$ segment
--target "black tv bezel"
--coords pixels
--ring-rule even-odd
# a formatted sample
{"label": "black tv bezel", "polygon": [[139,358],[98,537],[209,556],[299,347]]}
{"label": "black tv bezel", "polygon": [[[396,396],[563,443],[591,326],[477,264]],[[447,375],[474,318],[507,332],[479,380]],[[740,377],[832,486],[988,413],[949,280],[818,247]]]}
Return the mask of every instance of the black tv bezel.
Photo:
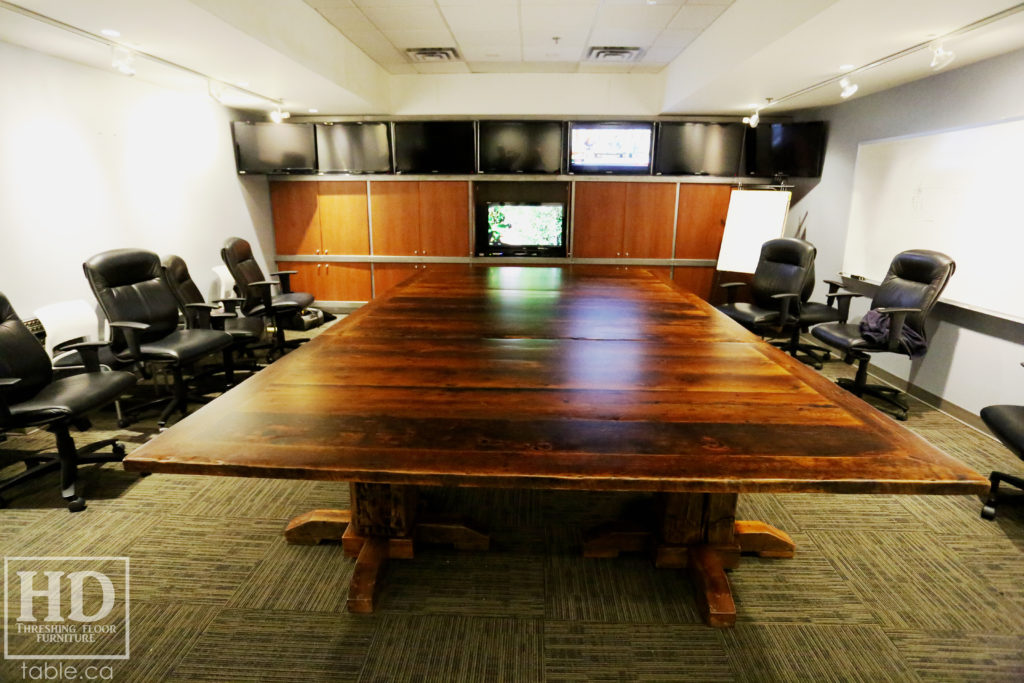
{"label": "black tv bezel", "polygon": [[[827,127],[825,121],[806,121],[804,122],[785,122],[763,123],[759,128],[748,131],[745,143],[745,171],[748,176],[767,177],[783,176],[792,177],[820,178],[826,150],[827,138]],[[818,153],[815,167],[812,174],[793,173],[788,169],[778,169],[775,160],[778,154],[772,145],[770,138],[767,144],[771,169],[769,173],[758,167],[757,138],[764,134],[771,135],[770,128],[774,126],[782,126],[789,129],[801,128],[807,130],[814,129]],[[796,169],[802,171],[807,169]]]}
{"label": "black tv bezel", "polygon": [[[459,120],[423,120],[393,121],[391,142],[392,148],[392,163],[394,175],[468,175],[476,173],[477,142],[476,137],[476,121],[471,119]],[[448,125],[469,126],[469,163],[467,167],[454,170],[444,169],[433,169],[425,170],[421,168],[404,169],[399,166],[399,146],[403,137],[399,134],[399,127],[407,125],[430,127],[439,124]]]}
{"label": "black tv bezel", "polygon": [[[566,132],[567,128],[565,121],[552,119],[544,120],[517,120],[495,119],[482,119],[477,122],[477,131],[476,148],[478,173],[484,174],[507,175],[559,175],[564,172],[566,161],[567,136]],[[484,129],[493,125],[517,126],[530,127],[557,127],[559,135],[559,150],[558,167],[553,170],[540,170],[532,169],[516,170],[499,168],[493,165],[485,165],[484,154],[484,142],[485,134]]]}
{"label": "black tv bezel", "polygon": [[[568,206],[566,202],[552,201],[509,201],[499,200],[483,202],[476,212],[476,216],[474,253],[481,257],[547,257],[558,258],[567,256],[569,235]],[[518,245],[513,248],[503,248],[497,245],[489,245],[488,240],[488,210],[491,205],[500,206],[528,206],[561,205],[563,210],[562,221],[562,245],[558,246],[540,245]]]}
{"label": "black tv bezel", "polygon": [[[742,162],[745,149],[745,138],[747,126],[741,122],[689,121],[657,121],[655,129],[656,137],[654,155],[652,162],[652,174],[658,176],[718,177],[739,177],[742,171]],[[675,128],[681,128],[688,125],[705,126],[717,126],[726,127],[738,134],[738,142],[732,172],[725,174],[719,174],[704,172],[678,172],[674,170],[665,170],[661,168],[664,154],[670,154],[669,150],[664,145],[664,129],[668,127]],[[684,160],[682,150],[672,150],[673,159],[680,162],[675,166],[682,166]]]}
{"label": "black tv bezel", "polygon": [[[568,125],[566,162],[568,173],[575,175],[593,175],[597,174],[608,175],[650,175],[654,158],[655,132],[654,121],[570,121]],[[648,149],[648,160],[645,168],[634,167],[609,166],[597,165],[576,165],[573,160],[572,149],[574,128],[600,128],[624,130],[646,127],[650,130],[650,139]]]}
{"label": "black tv bezel", "polygon": [[[390,174],[394,172],[394,161],[392,151],[393,146],[390,121],[367,121],[351,122],[344,121],[340,122],[314,122],[314,133],[317,146],[317,171],[324,174],[364,175],[371,174]],[[320,152],[320,128],[334,128],[335,126],[346,127],[382,126],[385,132],[385,141],[386,146],[385,153],[387,160],[387,170],[341,169],[321,168],[322,156]]]}
{"label": "black tv bezel", "polygon": [[[240,121],[231,121],[232,143],[235,154],[236,170],[239,175],[273,175],[296,174],[312,174],[316,172],[317,163],[316,135],[313,123],[300,123],[290,124],[266,122]],[[238,126],[266,128],[272,130],[276,127],[286,126],[293,127],[303,127],[309,131],[309,142],[311,150],[311,162],[309,166],[256,168],[248,167],[243,167],[243,158],[242,147],[237,136]]]}

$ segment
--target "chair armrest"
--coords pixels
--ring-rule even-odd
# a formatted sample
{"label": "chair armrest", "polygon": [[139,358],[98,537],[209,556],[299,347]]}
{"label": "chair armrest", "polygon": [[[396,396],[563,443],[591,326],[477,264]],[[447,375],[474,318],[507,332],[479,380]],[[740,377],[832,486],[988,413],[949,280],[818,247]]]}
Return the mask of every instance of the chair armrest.
{"label": "chair armrest", "polygon": [[203,302],[201,303],[190,303],[185,305],[186,311],[186,327],[189,329],[211,329],[211,322],[210,318],[213,311],[217,309],[215,305]]}
{"label": "chair armrest", "polygon": [[795,309],[795,315],[791,316],[795,319],[795,323],[799,321],[799,313],[800,303],[799,301],[800,293],[778,293],[769,297],[780,302],[780,308],[779,327],[780,331],[786,324],[790,322],[791,315],[790,311]]}
{"label": "chair armrest", "polygon": [[10,412],[9,407],[3,395],[3,390],[7,388],[15,385],[21,381],[21,378],[5,377],[0,377],[0,418],[6,419],[10,417]]}
{"label": "chair armrest", "polygon": [[228,298],[216,299],[213,303],[221,304],[223,305],[225,312],[234,314],[240,306],[244,303],[245,299],[236,297],[230,297]]}
{"label": "chair armrest", "polygon": [[840,318],[839,322],[843,324],[848,323],[850,303],[853,298],[857,298],[864,295],[851,292],[831,292],[827,295],[826,302],[828,306],[832,307],[835,301]]}
{"label": "chair armrest", "polygon": [[919,312],[923,309],[917,308],[895,307],[882,307],[874,310],[878,311],[877,312],[890,315],[890,328],[887,349],[890,351],[896,351],[899,345],[905,320],[908,313]]}
{"label": "chair armrest", "polygon": [[108,324],[113,328],[117,328],[122,330],[124,334],[132,360],[139,362],[143,361],[138,337],[137,333],[151,328],[149,324],[131,321],[112,321]]}
{"label": "chair armrest", "polygon": [[747,286],[748,283],[742,282],[731,282],[727,283],[722,283],[718,286],[726,291],[727,300],[727,304],[731,305],[735,304],[736,294],[737,288],[743,286]]}
{"label": "chair armrest", "polygon": [[840,281],[829,279],[822,279],[823,282],[829,285],[831,291],[836,291],[840,289],[844,288],[844,284]]}
{"label": "chair armrest", "polygon": [[99,361],[99,349],[109,346],[109,342],[103,341],[85,341],[81,342],[61,344],[60,351],[77,351],[82,358],[84,367],[86,372],[99,372],[101,369]]}
{"label": "chair armrest", "polygon": [[280,283],[269,280],[251,282],[248,287],[255,290],[260,297],[265,311],[269,314],[272,312],[272,287]]}
{"label": "chair armrest", "polygon": [[279,278],[282,292],[286,294],[291,293],[290,277],[299,271],[290,270],[288,271],[280,271],[271,273],[271,275]]}

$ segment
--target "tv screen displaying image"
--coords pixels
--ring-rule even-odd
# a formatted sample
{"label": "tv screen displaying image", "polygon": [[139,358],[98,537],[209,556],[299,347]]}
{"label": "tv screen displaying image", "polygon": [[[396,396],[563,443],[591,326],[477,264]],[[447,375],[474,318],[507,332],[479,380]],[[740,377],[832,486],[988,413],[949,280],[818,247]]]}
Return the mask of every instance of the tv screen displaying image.
{"label": "tv screen displaying image", "polygon": [[655,155],[654,168],[655,174],[674,175],[737,176],[739,171],[745,125],[737,123],[660,122]]}
{"label": "tv screen displaying image", "polygon": [[313,124],[254,123],[237,121],[232,123],[232,130],[236,155],[237,169],[239,173],[255,173],[259,174],[301,172],[312,172],[316,164],[316,151]]}
{"label": "tv screen displaying image", "polygon": [[462,174],[475,172],[475,133],[472,121],[433,121],[429,122],[398,122],[394,123],[395,169],[397,173],[429,174],[434,173]]}
{"label": "tv screen displaying image", "polygon": [[563,123],[556,121],[485,121],[479,121],[479,141],[480,171],[484,173],[511,173],[556,174],[562,171]]}
{"label": "tv screen displaying image", "polygon": [[570,150],[570,170],[575,173],[648,173],[650,168],[653,126],[649,123],[573,123],[571,127]]}
{"label": "tv screen displaying image", "polygon": [[388,124],[383,122],[353,122],[349,123],[315,124],[318,159],[318,170],[322,172],[363,173],[390,173],[391,167]]}
{"label": "tv screen displaying image", "polygon": [[[565,255],[566,240],[565,219],[565,204],[556,202],[544,203],[524,203],[490,202],[486,204],[486,235],[478,235],[477,252],[481,255],[525,256],[530,255]],[[479,244],[481,236],[485,244]]]}
{"label": "tv screen displaying image", "polygon": [[825,123],[817,122],[763,124],[749,131],[746,138],[746,169],[748,175],[766,177],[771,177],[780,174],[796,177],[820,177],[825,147]]}

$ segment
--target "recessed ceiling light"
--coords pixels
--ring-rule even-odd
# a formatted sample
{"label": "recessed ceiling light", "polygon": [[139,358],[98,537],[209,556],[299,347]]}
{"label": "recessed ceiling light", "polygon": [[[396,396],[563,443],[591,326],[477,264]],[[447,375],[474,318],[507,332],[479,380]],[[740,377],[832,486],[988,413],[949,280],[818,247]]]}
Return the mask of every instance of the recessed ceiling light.
{"label": "recessed ceiling light", "polygon": [[320,111],[316,108],[309,108],[308,111],[308,113],[317,113]]}
{"label": "recessed ceiling light", "polygon": [[102,29],[101,32],[102,35],[112,38],[120,37],[121,33],[114,29]]}
{"label": "recessed ceiling light", "polygon": [[856,66],[852,64],[842,64],[844,65],[840,65],[839,70],[843,71],[847,71],[852,69]]}

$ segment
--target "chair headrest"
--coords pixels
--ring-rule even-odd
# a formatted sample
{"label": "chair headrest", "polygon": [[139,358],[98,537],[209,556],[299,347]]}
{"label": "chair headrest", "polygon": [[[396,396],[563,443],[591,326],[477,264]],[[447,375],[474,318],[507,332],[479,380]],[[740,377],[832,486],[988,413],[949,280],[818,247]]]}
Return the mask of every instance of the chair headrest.
{"label": "chair headrest", "polygon": [[935,283],[949,277],[955,267],[954,260],[945,254],[936,251],[926,250],[908,250],[895,255],[890,267],[890,272],[899,278],[925,284]]}
{"label": "chair headrest", "polygon": [[156,253],[139,249],[124,248],[106,251],[92,257],[83,264],[88,277],[99,287],[113,288],[161,278],[161,266],[159,257]]}
{"label": "chair headrest", "polygon": [[776,238],[763,243],[761,251],[761,260],[803,267],[806,267],[813,263],[816,255],[816,247],[807,241],[796,238]]}

